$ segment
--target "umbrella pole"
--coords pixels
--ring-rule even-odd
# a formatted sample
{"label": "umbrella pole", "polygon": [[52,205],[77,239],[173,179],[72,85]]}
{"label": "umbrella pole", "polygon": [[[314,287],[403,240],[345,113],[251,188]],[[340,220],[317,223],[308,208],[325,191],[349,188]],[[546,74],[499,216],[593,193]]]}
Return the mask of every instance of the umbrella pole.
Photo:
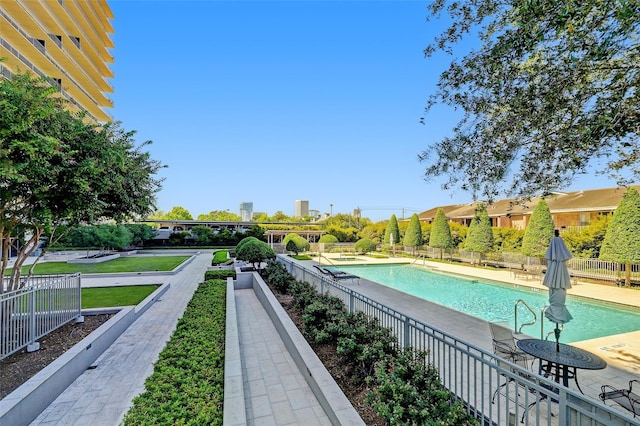
{"label": "umbrella pole", "polygon": [[556,340],[556,352],[559,352],[559,340],[560,330],[558,326],[558,323],[556,323],[554,332]]}

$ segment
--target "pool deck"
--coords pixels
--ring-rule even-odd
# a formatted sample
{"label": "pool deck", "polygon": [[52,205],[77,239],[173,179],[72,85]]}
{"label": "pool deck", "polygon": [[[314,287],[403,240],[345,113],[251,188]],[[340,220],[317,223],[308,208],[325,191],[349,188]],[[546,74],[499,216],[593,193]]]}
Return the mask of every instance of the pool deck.
{"label": "pool deck", "polygon": [[[416,302],[416,298],[389,288],[382,289],[367,280],[361,279],[356,290],[404,313],[488,350],[492,350],[490,333],[486,321],[426,301]],[[631,332],[571,343],[571,345],[582,348],[603,358],[609,364],[605,370],[580,372],[580,384],[585,393],[597,399],[601,384],[611,384],[617,387],[627,387],[629,380],[640,378],[640,330]],[[539,279],[529,279],[515,278],[509,270],[498,270],[454,264],[397,257],[378,259],[360,256],[346,260],[337,254],[323,253],[319,263],[332,266],[341,266],[368,264],[413,264],[431,271],[477,278],[535,288],[548,291]],[[640,309],[640,290],[613,286],[579,282],[567,290],[569,294],[602,301],[621,304]]]}

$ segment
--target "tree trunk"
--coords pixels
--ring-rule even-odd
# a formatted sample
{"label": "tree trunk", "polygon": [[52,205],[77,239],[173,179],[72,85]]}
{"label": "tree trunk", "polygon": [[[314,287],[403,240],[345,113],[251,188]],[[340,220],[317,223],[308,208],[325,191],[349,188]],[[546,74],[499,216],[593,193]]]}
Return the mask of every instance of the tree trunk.
{"label": "tree trunk", "polygon": [[625,276],[625,287],[630,287],[631,285],[631,265],[630,263],[626,263],[625,266],[626,271]]}

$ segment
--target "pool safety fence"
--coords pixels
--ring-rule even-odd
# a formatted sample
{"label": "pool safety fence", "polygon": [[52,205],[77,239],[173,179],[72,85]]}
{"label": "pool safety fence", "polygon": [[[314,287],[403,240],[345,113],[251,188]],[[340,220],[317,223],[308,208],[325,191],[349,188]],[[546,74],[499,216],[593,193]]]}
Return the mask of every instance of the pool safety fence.
{"label": "pool safety fence", "polygon": [[401,349],[411,347],[428,353],[426,362],[431,363],[437,370],[443,384],[452,394],[455,399],[462,401],[468,411],[486,425],[566,425],[570,424],[609,425],[638,425],[638,421],[615,409],[607,406],[598,401],[563,386],[543,376],[498,357],[494,354],[402,313],[338,283],[314,270],[311,266],[300,263],[286,256],[276,257],[298,281],[308,282],[323,294],[328,293],[343,300],[349,312],[362,311],[371,318],[376,318],[382,326],[391,328]]}
{"label": "pool safety fence", "polygon": [[[22,283],[22,288],[0,294],[0,360],[26,347],[28,352],[39,349],[38,339],[72,320],[82,322],[81,303],[81,282],[80,273],[61,275],[42,275],[25,277]],[[3,283],[4,288],[8,288],[8,283],[6,278]]]}

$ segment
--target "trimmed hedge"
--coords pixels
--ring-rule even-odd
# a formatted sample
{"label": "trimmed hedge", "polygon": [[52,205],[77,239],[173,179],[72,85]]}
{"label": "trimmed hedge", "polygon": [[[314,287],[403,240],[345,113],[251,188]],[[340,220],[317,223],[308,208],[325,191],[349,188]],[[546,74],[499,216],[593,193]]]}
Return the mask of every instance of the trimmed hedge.
{"label": "trimmed hedge", "polygon": [[133,405],[124,417],[123,425],[132,425],[169,424],[174,425],[223,425],[225,323],[226,305],[226,282],[222,280],[207,280],[199,285],[187,307],[182,318],[177,323],[176,329],[155,364],[153,373],[145,382],[146,391],[134,398]]}
{"label": "trimmed hedge", "polygon": [[235,281],[236,277],[236,273],[235,270],[224,269],[220,270],[214,270],[206,271],[204,279],[207,281],[216,279],[217,280],[225,280],[225,282],[228,277],[232,277]]}

